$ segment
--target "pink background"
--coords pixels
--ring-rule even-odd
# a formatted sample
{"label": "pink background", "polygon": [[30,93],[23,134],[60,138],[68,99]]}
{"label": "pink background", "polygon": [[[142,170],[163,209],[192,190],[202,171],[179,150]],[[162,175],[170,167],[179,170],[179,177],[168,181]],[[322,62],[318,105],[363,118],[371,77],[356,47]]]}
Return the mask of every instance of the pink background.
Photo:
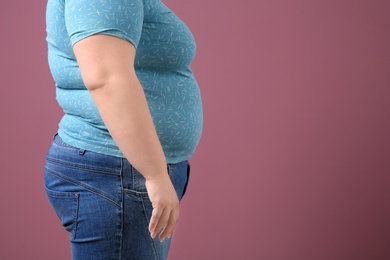
{"label": "pink background", "polygon": [[[188,24],[197,39],[198,53],[193,68],[200,84],[204,101],[205,123],[203,138],[192,161],[192,176],[188,194],[183,200],[181,218],[171,251],[170,260],[258,259],[275,260],[390,260],[390,48],[390,5],[388,0],[329,0],[325,1],[303,0],[236,0],[212,1],[165,0],[166,4]],[[0,259],[53,259],[60,260],[71,259],[66,235],[47,201],[43,190],[42,175],[45,154],[62,113],[56,103],[54,85],[47,66],[44,20],[46,1],[2,1],[0,7],[1,58],[0,131],[1,166],[0,183]]]}

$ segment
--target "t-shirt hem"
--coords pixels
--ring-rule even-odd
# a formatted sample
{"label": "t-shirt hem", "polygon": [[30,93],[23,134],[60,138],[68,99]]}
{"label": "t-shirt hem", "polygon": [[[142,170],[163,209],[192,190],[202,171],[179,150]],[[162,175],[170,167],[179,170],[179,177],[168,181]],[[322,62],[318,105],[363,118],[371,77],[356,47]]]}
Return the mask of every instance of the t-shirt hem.
{"label": "t-shirt hem", "polygon": [[132,38],[124,33],[118,30],[111,28],[106,28],[108,29],[98,30],[88,31],[74,35],[70,37],[72,46],[78,42],[84,39],[92,36],[101,34],[102,35],[108,35],[120,38],[129,42],[136,48],[137,48],[138,42],[137,42]]}

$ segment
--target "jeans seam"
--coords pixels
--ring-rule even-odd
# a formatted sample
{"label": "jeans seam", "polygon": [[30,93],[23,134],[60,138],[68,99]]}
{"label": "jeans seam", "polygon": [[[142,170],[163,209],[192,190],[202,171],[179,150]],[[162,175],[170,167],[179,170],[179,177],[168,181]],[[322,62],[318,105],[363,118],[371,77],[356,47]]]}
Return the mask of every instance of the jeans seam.
{"label": "jeans seam", "polygon": [[75,206],[76,208],[74,216],[74,226],[72,238],[74,240],[76,239],[76,235],[78,226],[78,218],[79,208],[79,204],[80,194],[78,193],[75,195],[77,199],[76,200]]}
{"label": "jeans seam", "polygon": [[121,208],[121,205],[109,197],[104,195],[103,193],[97,191],[91,187],[87,185],[84,185],[78,182],[76,182],[71,179],[64,176],[63,175],[51,170],[47,168],[45,168],[45,170],[58,177],[75,185],[83,188],[105,199],[111,202],[120,208]]}
{"label": "jeans seam", "polygon": [[[159,260],[159,256],[157,252],[157,250],[154,239],[149,236],[148,236],[151,240],[153,246],[154,252],[156,259],[157,260]],[[144,204],[144,200],[143,198],[141,199],[144,213],[145,219],[147,224],[147,228],[149,224],[149,220],[148,217],[146,213],[146,209]],[[149,230],[148,231],[149,233]]]}
{"label": "jeans seam", "polygon": [[123,182],[123,159],[121,159],[120,177],[121,193],[121,204],[120,215],[121,213],[120,220],[120,239],[119,244],[120,242],[119,249],[119,260],[123,259],[122,258],[122,254],[123,236],[124,216],[124,201]]}
{"label": "jeans seam", "polygon": [[135,183],[134,185],[135,181],[135,169],[132,165],[131,167],[131,179],[132,177],[131,184],[132,187],[130,188],[133,190],[135,190]]}

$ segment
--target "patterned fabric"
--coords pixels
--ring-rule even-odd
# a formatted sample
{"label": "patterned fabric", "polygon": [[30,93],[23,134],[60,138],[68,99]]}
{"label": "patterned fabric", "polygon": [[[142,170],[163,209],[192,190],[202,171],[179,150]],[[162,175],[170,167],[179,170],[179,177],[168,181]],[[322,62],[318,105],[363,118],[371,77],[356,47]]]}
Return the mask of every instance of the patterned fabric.
{"label": "patterned fabric", "polygon": [[195,54],[195,44],[193,36],[185,24],[169,9],[159,0],[48,0],[46,21],[47,25],[48,58],[51,72],[56,84],[56,97],[59,104],[65,113],[59,125],[58,133],[63,140],[70,145],[87,150],[114,156],[124,157],[116,145],[106,128],[88,91],[83,83],[78,65],[73,52],[72,45],[86,37],[96,34],[103,34],[112,35],[127,40],[136,47],[135,67],[136,73],[143,87],[159,138],[165,153],[168,163],[175,163],[189,159],[193,154],[201,136],[203,117],[201,99],[198,86],[190,67]]}

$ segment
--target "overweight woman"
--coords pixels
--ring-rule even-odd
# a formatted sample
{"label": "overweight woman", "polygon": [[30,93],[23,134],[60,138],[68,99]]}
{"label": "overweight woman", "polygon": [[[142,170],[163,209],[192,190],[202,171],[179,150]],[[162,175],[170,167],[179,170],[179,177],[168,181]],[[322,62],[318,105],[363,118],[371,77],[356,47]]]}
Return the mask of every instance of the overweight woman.
{"label": "overweight woman", "polygon": [[201,136],[203,115],[199,88],[190,67],[195,53],[195,44],[192,34],[183,22],[159,0],[48,0],[46,17],[49,67],[56,84],[56,98],[64,113],[47,155],[45,167],[45,187],[49,201],[69,234],[73,259],[80,260],[138,259],[143,260],[167,258],[172,235],[179,217],[179,202],[186,191],[189,175],[189,160],[193,154]]}

